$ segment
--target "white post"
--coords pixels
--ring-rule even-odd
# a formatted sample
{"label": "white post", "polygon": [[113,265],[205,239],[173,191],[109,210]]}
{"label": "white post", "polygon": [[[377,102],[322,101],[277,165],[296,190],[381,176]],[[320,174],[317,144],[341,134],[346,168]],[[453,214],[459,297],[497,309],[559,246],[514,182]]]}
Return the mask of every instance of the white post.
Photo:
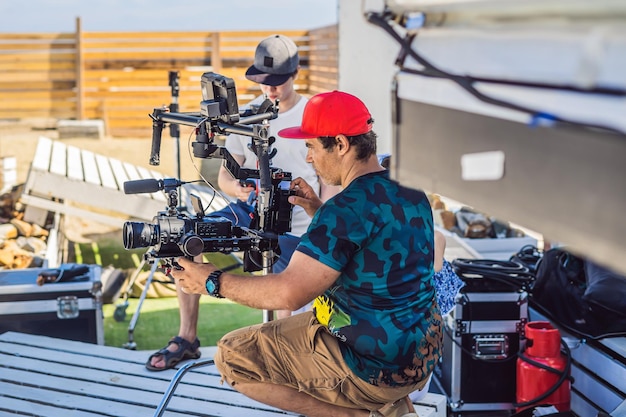
{"label": "white post", "polygon": [[16,157],[4,157],[0,158],[0,165],[2,180],[2,189],[1,187],[3,193],[9,191],[12,187],[16,185],[17,179],[17,161]]}

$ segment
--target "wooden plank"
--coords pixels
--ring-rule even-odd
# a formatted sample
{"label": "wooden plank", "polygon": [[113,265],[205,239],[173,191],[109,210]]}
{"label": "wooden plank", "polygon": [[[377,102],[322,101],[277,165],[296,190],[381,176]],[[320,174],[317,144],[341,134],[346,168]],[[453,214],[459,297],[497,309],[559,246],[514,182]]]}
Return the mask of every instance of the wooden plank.
{"label": "wooden plank", "polygon": [[66,70],[70,70],[74,67],[74,63],[70,60],[60,61],[50,61],[46,60],[36,61],[23,61],[25,60],[17,61],[12,60],[10,61],[6,61],[0,58],[0,71],[47,71]]}
{"label": "wooden plank", "polygon": [[100,70],[95,70],[89,71],[88,77],[91,79],[98,79],[102,78],[132,80],[159,80],[166,86],[168,86],[168,72],[161,69],[102,69]]}
{"label": "wooden plank", "polygon": [[128,163],[124,163],[123,166],[129,179],[133,181],[142,179],[142,177],[139,173],[136,166],[132,164]]}
{"label": "wooden plank", "polygon": [[0,42],[0,55],[4,51],[8,51],[12,52],[18,50],[25,52],[49,51],[60,50],[73,49],[74,45],[72,41],[56,40],[51,41],[33,42]]}
{"label": "wooden plank", "polygon": [[85,47],[89,49],[99,50],[108,50],[114,52],[119,52],[133,50],[154,52],[158,51],[166,53],[172,51],[186,51],[193,54],[211,47],[213,44],[211,37],[199,37],[171,38],[163,37],[158,40],[146,38],[130,39],[110,39],[99,42],[86,42]]}
{"label": "wooden plank", "polygon": [[3,101],[14,102],[19,99],[30,101],[47,101],[54,102],[60,100],[66,100],[70,99],[74,96],[71,91],[50,91],[32,90],[28,91],[2,91]]}
{"label": "wooden plank", "polygon": [[100,185],[102,184],[97,166],[95,153],[86,150],[82,150],[81,154],[84,178],[86,182],[96,185]]}
{"label": "wooden plank", "polygon": [[40,136],[38,140],[37,146],[33,160],[31,164],[31,169],[35,169],[43,171],[48,171],[50,166],[50,161],[52,153],[52,140],[46,137]]}
{"label": "wooden plank", "polygon": [[56,112],[67,110],[71,110],[74,106],[74,103],[63,100],[33,100],[29,101],[21,100],[12,102],[6,101],[0,101],[0,110],[17,113],[17,112],[29,114],[33,111],[41,111],[46,112],[54,110]]}
{"label": "wooden plank", "polygon": [[[119,51],[95,51],[87,49],[84,52],[86,61],[105,60],[109,61],[122,60],[151,60],[156,58],[161,60],[182,59],[190,56],[189,51],[167,51],[159,52],[155,50],[153,51],[148,50],[148,51],[137,50],[125,52]],[[208,48],[201,52],[207,53],[211,51]]]}
{"label": "wooden plank", "polygon": [[[0,390],[4,395],[0,404],[0,417],[5,416],[10,416],[15,417],[15,411],[18,411],[27,415],[39,416],[80,417],[102,417],[102,414],[98,414],[74,409],[62,409],[58,407],[46,405],[40,402],[36,402],[31,400],[19,399],[9,397],[11,391],[0,388]],[[14,395],[18,395],[21,398],[22,396],[21,392],[15,392],[18,390],[13,390]],[[2,409],[7,410],[6,414],[2,412]]]}
{"label": "wooden plank", "polygon": [[31,194],[36,185],[37,177],[37,172],[48,172],[52,149],[52,140],[46,137],[40,136],[37,144],[36,151],[30,166],[28,175],[24,187],[24,195]]}
{"label": "wooden plank", "polygon": [[67,159],[68,165],[67,174],[68,178],[80,181],[84,181],[83,168],[81,154],[81,150],[74,146],[67,146]]}
{"label": "wooden plank", "polygon": [[175,39],[199,37],[211,38],[212,32],[194,31],[154,31],[132,32],[123,31],[109,32],[86,32],[82,33],[86,42],[91,42],[102,41],[106,42],[112,39],[122,40],[135,39],[144,39],[147,41],[156,42],[160,39]]}
{"label": "wooden plank", "polygon": [[0,62],[7,62],[14,61],[26,63],[33,62],[41,63],[47,61],[51,63],[64,62],[72,59],[75,55],[75,51],[71,49],[65,50],[53,50],[31,51],[23,51],[17,50],[0,53]]}
{"label": "wooden plank", "polygon": [[[130,32],[118,31],[116,32],[84,32],[85,41],[88,41],[117,39],[121,40],[126,39],[145,39],[148,41],[154,42],[159,39],[202,37],[210,38],[214,32],[192,31],[158,31]],[[252,31],[219,31],[221,37],[228,38],[257,38],[262,39],[276,33],[275,31],[268,31],[254,30]],[[280,33],[292,38],[307,37],[308,30],[288,30]]]}
{"label": "wooden plank", "polygon": [[66,176],[67,172],[67,149],[66,145],[58,141],[54,141],[52,145],[51,159],[50,166],[50,172],[57,175],[62,176]]}
{"label": "wooden plank", "polygon": [[[126,403],[121,400],[116,403],[110,400],[99,398],[97,396],[79,395],[62,391],[68,386],[69,381],[44,377],[40,384],[57,384],[48,388],[40,385],[30,386],[18,386],[0,382],[0,395],[23,398],[27,401],[52,407],[53,412],[48,416],[55,417],[64,417],[68,409],[68,403],[73,408],[82,411],[93,411],[99,414],[122,417],[129,417],[141,415],[150,415],[153,407],[149,407]],[[8,374],[2,377],[6,379],[12,377],[19,381],[23,374],[12,373],[8,370],[2,370]],[[185,414],[173,413],[179,417],[183,417]],[[134,396],[140,397],[136,392]],[[140,398],[144,398],[143,392]],[[157,397],[153,398],[158,401]]]}
{"label": "wooden plank", "polygon": [[3,74],[4,81],[19,82],[35,82],[39,81],[41,82],[50,81],[54,82],[59,81],[67,81],[75,79],[72,71],[55,70],[53,71],[40,71],[18,72],[8,72],[7,74]]}
{"label": "wooden plank", "polygon": [[59,50],[61,51],[47,50],[42,50],[40,51],[32,52],[28,54],[19,51],[15,52],[1,54],[0,58],[5,61],[16,60],[35,60],[39,61],[44,59],[53,61],[54,60],[65,60],[75,55],[72,51]]}
{"label": "wooden plank", "polygon": [[114,176],[115,181],[118,189],[123,190],[124,188],[124,182],[129,181],[129,176],[128,178],[125,168],[124,170],[124,165],[120,160],[113,158],[109,158],[109,162],[111,166],[111,170]]}
{"label": "wooden plank", "polygon": [[0,119],[18,119],[41,118],[52,119],[56,118],[59,119],[63,119],[72,117],[72,113],[65,110],[56,109],[52,108],[53,109],[47,108],[49,109],[41,109],[35,110],[21,111],[17,112],[12,110],[0,110]]}
{"label": "wooden plank", "polygon": [[80,18],[76,18],[75,40],[76,48],[76,56],[74,72],[74,76],[76,80],[76,87],[75,91],[76,95],[76,114],[75,116],[77,120],[83,120],[85,115],[84,110],[85,82],[84,84],[85,74],[85,68],[84,49],[82,25]]}
{"label": "wooden plank", "polygon": [[[53,338],[8,332],[0,336],[0,366],[2,377],[0,384],[0,397],[12,399],[13,411],[26,413],[31,402],[42,406],[35,415],[54,417],[72,415],[90,417],[90,413],[101,415],[122,416],[152,415],[174,373],[173,369],[156,373],[145,370],[146,353]],[[206,415],[206,409],[214,416],[245,415],[255,417],[265,417],[293,415],[257,402],[238,393],[228,386],[220,384],[220,377],[212,365],[202,368],[203,372],[192,370],[182,379],[167,409],[166,415],[181,417],[185,415],[197,416]]]}
{"label": "wooden plank", "polygon": [[159,179],[163,178],[163,174],[160,173],[156,171],[147,169],[147,168],[139,166],[137,166],[137,171],[141,178],[142,179]]}
{"label": "wooden plank", "polygon": [[[92,357],[81,358],[75,354],[70,354],[63,363],[56,363],[58,353],[43,350],[39,354],[54,354],[52,361],[34,358],[12,357],[8,355],[4,358],[0,354],[0,360],[11,360],[11,368],[3,375],[4,379],[18,380],[27,385],[55,386],[59,380],[67,381],[63,386],[63,390],[69,393],[115,398],[120,402],[130,403],[135,402],[136,390],[141,389],[141,395],[153,394],[151,398],[142,398],[138,405],[146,405],[157,404],[170,378],[153,378],[142,364],[132,365],[130,369],[120,365],[119,361],[111,360],[113,368],[104,369],[84,368],[86,365],[79,366],[69,362],[76,360],[80,362],[92,365],[100,359]],[[241,399],[239,394],[230,388],[219,383],[221,378],[214,368],[211,374],[205,373],[201,375],[196,373],[190,373],[183,380],[183,384],[176,390],[176,395],[192,399],[210,398],[219,396],[222,402],[251,407],[255,406],[260,408],[257,402],[246,397]],[[108,391],[104,390],[100,385],[105,386]],[[264,407],[272,411],[272,407]],[[45,372],[38,371],[45,368]],[[119,352],[122,356],[125,352]]]}
{"label": "wooden plank", "polygon": [[[29,83],[10,83],[0,82],[0,91],[40,91],[45,89],[49,90],[54,89],[66,90],[74,88],[75,83],[72,79],[72,81],[67,81],[54,83],[51,81],[40,81]],[[47,111],[51,111],[51,109],[46,109]]]}
{"label": "wooden plank", "polygon": [[119,189],[109,163],[108,158],[102,155],[96,154],[95,157],[96,161],[96,165],[100,176],[102,186],[117,190]]}
{"label": "wooden plank", "polygon": [[69,39],[73,39],[73,34],[69,33],[57,32],[52,33],[0,33],[0,40],[3,41],[11,40],[32,41],[59,40]]}

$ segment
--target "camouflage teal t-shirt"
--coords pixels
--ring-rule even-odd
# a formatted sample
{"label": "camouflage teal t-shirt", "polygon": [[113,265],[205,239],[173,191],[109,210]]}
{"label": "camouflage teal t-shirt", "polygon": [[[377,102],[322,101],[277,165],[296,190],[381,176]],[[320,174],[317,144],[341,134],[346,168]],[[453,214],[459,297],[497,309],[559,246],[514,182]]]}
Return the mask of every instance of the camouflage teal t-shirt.
{"label": "camouflage teal t-shirt", "polygon": [[400,186],[397,182],[390,180],[387,170],[362,176],[354,180],[341,192],[324,204],[315,215],[297,250],[340,272],[340,276],[333,286],[315,300],[314,309],[318,321],[339,339],[344,358],[349,367],[362,379],[374,385],[387,386],[412,385],[425,379],[433,369],[441,353],[441,316],[434,300],[433,275],[433,224],[431,208],[424,192]]}

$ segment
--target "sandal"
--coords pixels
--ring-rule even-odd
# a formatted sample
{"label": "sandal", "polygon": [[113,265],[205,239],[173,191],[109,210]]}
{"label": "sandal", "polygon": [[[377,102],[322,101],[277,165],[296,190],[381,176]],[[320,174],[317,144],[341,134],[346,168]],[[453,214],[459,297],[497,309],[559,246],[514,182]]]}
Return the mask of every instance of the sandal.
{"label": "sandal", "polygon": [[[196,359],[200,357],[201,353],[199,349],[200,343],[198,338],[195,339],[193,343],[191,343],[179,336],[175,336],[169,341],[166,347],[163,348],[151,355],[145,365],[146,368],[151,371],[161,371],[174,368],[176,364],[184,360],[191,359]],[[163,356],[165,363],[165,367],[156,367],[151,364],[151,360],[158,355]],[[172,343],[176,343],[179,348],[175,351],[170,351],[166,348]]]}

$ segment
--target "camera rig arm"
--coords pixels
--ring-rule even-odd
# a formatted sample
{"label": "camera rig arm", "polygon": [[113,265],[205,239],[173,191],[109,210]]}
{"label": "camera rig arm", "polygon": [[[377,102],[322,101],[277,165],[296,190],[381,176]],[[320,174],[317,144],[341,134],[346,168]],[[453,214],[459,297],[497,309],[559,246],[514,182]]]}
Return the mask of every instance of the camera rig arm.
{"label": "camera rig arm", "polygon": [[[278,252],[278,236],[291,230],[292,205],[287,200],[292,191],[280,188],[280,182],[291,180],[291,174],[270,166],[270,161],[273,156],[271,146],[275,139],[269,135],[269,120],[276,118],[278,114],[277,105],[266,99],[259,107],[242,113],[238,111],[233,80],[214,73],[205,73],[202,77],[202,100],[199,112],[179,113],[163,107],[154,108],[151,116],[153,126],[150,165],[159,165],[162,130],[167,123],[195,127],[196,140],[192,143],[193,155],[199,158],[223,158],[225,167],[237,180],[259,179],[256,209],[250,227],[239,227],[223,217],[205,216],[203,209],[196,210],[196,216],[190,216],[178,210],[178,189],[184,182],[172,179],[131,181],[124,184],[126,194],[148,193],[164,190],[170,198],[167,211],[158,213],[153,223],[127,222],[124,226],[124,245],[126,249],[153,246],[148,258],[174,258],[178,256],[194,256],[203,252],[220,252],[245,251],[248,262],[244,261],[244,270],[251,271],[263,269],[269,272]],[[242,168],[225,147],[214,144],[215,134],[236,134],[251,137],[251,148],[257,157],[259,170]]]}

